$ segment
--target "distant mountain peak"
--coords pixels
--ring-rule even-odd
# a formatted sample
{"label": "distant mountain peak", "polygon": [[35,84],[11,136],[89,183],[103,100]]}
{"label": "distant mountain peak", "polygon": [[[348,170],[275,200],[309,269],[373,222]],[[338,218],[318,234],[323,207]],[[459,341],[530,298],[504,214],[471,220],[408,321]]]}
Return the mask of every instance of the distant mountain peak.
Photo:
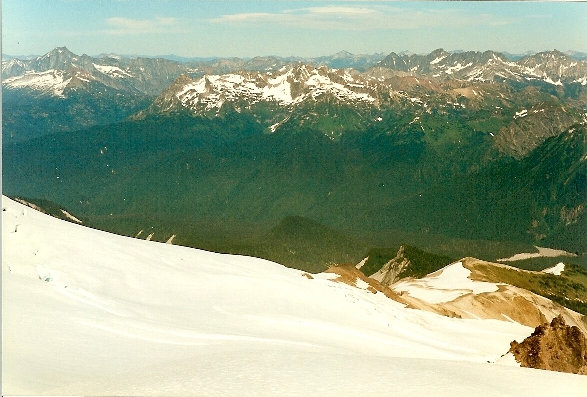
{"label": "distant mountain peak", "polygon": [[375,65],[416,75],[429,75],[436,78],[488,82],[509,80],[519,82],[532,82],[538,80],[557,86],[573,83],[587,84],[587,65],[585,61],[575,60],[557,50],[543,52],[527,56],[514,62],[510,62],[504,54],[489,50],[482,52],[477,51],[455,52],[450,53],[439,48],[426,55],[399,55],[393,52]]}
{"label": "distant mountain peak", "polygon": [[76,57],[77,55],[69,50],[67,47],[63,46],[64,47],[57,47],[44,55],[40,58],[51,57],[65,57],[67,58]]}
{"label": "distant mountain peak", "polygon": [[350,52],[345,50],[342,50],[338,52],[334,54],[333,53],[333,57],[340,57],[338,58],[347,57],[351,57],[355,55],[351,53]]}
{"label": "distant mountain peak", "polygon": [[443,48],[438,48],[430,53],[429,56],[437,56],[441,55],[448,54]]}
{"label": "distant mountain peak", "polygon": [[61,46],[63,47],[56,47],[53,51],[69,53],[73,53],[65,46]]}

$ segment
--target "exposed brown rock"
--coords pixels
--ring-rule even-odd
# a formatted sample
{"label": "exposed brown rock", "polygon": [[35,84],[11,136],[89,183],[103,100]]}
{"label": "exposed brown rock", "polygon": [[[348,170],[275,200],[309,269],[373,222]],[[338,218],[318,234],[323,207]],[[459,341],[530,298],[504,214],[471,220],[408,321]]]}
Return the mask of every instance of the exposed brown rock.
{"label": "exposed brown rock", "polygon": [[398,302],[406,304],[405,300],[400,297],[397,293],[388,287],[373,279],[365,276],[362,272],[353,265],[341,265],[337,266],[332,266],[324,272],[338,274],[338,278],[332,281],[345,283],[352,286],[356,285],[357,280],[362,280],[368,284],[367,290],[373,293],[381,292],[389,298]]}
{"label": "exposed brown rock", "polygon": [[562,316],[558,316],[553,319],[550,324],[546,323],[536,327],[535,331],[521,343],[514,341],[511,344],[509,352],[513,354],[522,367],[526,367],[572,373],[587,374],[587,340],[584,334],[575,326],[567,326]]}
{"label": "exposed brown rock", "polygon": [[542,143],[548,138],[559,134],[563,131],[567,129],[576,122],[570,114],[561,106],[550,105],[543,103],[532,108],[528,108],[525,115],[514,119],[507,125],[502,128],[495,137],[495,144],[498,149],[504,153],[520,158],[526,155],[531,151]]}

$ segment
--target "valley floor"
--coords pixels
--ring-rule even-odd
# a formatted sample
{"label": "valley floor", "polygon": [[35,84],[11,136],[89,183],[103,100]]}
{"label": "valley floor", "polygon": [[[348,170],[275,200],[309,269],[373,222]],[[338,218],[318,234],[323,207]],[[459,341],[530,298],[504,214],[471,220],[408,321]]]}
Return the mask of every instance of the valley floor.
{"label": "valley floor", "polygon": [[580,396],[587,388],[587,377],[517,367],[510,357],[502,357],[512,340],[522,341],[533,329],[508,321],[450,318],[409,308],[378,293],[332,281],[332,275],[322,274],[306,277],[304,273],[261,259],[215,253],[118,236],[58,220],[3,197],[2,313],[3,317],[2,364],[2,395],[256,395],[328,396],[381,395],[492,396],[553,395]]}

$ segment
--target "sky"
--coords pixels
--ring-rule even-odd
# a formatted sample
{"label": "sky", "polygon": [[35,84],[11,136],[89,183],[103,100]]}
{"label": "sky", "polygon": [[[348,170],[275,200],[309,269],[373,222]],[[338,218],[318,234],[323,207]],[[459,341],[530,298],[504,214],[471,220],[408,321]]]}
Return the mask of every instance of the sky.
{"label": "sky", "polygon": [[93,55],[108,53],[132,55],[175,55],[187,57],[246,57],[271,55],[286,56],[314,56],[329,55],[344,50],[357,54],[385,53],[407,51],[424,54],[441,47],[447,50],[494,50],[518,54],[552,49],[587,52],[587,3],[577,2],[462,2],[336,1],[224,0],[208,1],[186,0],[2,0],[2,53],[13,55],[41,55],[58,46],[65,46],[75,53]]}

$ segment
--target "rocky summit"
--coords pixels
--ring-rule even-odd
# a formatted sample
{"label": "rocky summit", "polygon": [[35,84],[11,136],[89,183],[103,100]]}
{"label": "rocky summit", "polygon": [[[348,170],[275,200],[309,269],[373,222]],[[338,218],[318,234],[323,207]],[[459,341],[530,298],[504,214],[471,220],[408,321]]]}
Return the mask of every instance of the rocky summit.
{"label": "rocky summit", "polygon": [[524,367],[582,374],[587,376],[587,340],[584,334],[575,326],[571,326],[567,325],[562,317],[558,316],[553,319],[550,323],[546,323],[537,327],[534,332],[521,343],[515,341],[511,343],[509,352],[513,354],[518,362]]}

